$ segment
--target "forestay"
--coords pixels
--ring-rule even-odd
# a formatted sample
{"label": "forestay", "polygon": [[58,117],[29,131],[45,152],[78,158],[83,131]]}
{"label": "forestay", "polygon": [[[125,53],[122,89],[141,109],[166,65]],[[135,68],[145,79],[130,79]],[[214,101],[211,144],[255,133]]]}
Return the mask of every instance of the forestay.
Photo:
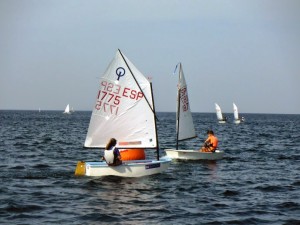
{"label": "forestay", "polygon": [[108,140],[113,137],[118,140],[117,148],[156,148],[157,144],[157,140],[155,126],[155,115],[153,111],[153,105],[151,89],[151,84],[147,78],[133,65],[127,57],[118,50],[114,58],[101,78],[99,84],[99,88],[96,97],[96,102],[94,106],[84,146],[93,148],[94,147],[104,148]]}

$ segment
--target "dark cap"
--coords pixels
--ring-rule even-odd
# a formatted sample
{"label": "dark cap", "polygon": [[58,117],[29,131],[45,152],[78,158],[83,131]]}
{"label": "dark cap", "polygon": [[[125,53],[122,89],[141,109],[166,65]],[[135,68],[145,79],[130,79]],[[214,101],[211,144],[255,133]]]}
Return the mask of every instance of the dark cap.
{"label": "dark cap", "polygon": [[208,130],[207,133],[207,134],[211,134],[214,135],[214,132],[212,130]]}

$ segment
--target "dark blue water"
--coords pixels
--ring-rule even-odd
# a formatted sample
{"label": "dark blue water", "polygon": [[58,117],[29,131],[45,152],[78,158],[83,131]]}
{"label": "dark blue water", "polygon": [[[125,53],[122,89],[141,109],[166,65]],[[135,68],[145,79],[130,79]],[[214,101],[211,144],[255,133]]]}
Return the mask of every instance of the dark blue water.
{"label": "dark blue water", "polygon": [[[206,130],[210,128],[214,130],[220,141],[220,148],[225,151],[225,158],[216,162],[198,161],[194,162],[176,161],[172,163],[167,171],[161,174],[140,178],[122,178],[114,177],[94,178],[73,176],[77,160],[98,160],[101,154],[100,150],[84,150],[83,146],[91,112],[76,112],[71,115],[65,115],[60,112],[51,111],[38,113],[33,111],[0,111],[0,157],[1,161],[0,168],[1,189],[0,196],[0,224],[7,224],[300,224],[300,115],[245,114],[246,123],[237,125],[231,123],[217,124],[215,114],[193,114],[199,138],[182,143],[181,148],[199,148],[206,136]],[[161,155],[165,155],[163,149],[175,146],[175,113],[158,113],[158,127]],[[151,150],[147,152],[147,158],[154,158],[156,153]]]}

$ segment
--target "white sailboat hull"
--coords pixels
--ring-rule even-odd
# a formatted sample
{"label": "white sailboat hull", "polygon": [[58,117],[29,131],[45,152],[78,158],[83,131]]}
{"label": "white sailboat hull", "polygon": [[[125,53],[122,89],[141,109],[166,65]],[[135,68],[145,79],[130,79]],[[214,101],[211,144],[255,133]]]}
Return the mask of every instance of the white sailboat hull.
{"label": "white sailboat hull", "polygon": [[171,158],[163,158],[158,161],[156,160],[141,160],[127,161],[123,161],[123,164],[118,166],[108,166],[106,162],[102,161],[103,162],[85,162],[85,176],[93,176],[97,177],[108,176],[131,177],[138,177],[147,176],[160,173],[168,169],[171,162]]}
{"label": "white sailboat hull", "polygon": [[174,159],[194,160],[218,160],[223,158],[224,152],[225,151],[217,150],[213,153],[209,152],[201,152],[198,150],[183,150],[169,149],[165,149],[166,154],[169,158]]}
{"label": "white sailboat hull", "polygon": [[218,122],[222,124],[225,124],[227,122],[224,120],[219,120]]}
{"label": "white sailboat hull", "polygon": [[239,120],[234,120],[234,123],[237,124],[241,123],[241,120],[237,119]]}

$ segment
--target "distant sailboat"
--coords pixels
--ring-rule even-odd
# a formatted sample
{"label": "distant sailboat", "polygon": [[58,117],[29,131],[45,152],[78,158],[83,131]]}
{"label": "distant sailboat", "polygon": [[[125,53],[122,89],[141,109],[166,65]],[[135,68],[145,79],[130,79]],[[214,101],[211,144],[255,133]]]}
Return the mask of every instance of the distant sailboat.
{"label": "distant sailboat", "polygon": [[62,113],[67,114],[71,114],[69,103],[66,107],[64,112]]}
{"label": "distant sailboat", "polygon": [[234,123],[238,124],[242,122],[244,122],[245,118],[244,120],[244,117],[239,118],[238,108],[237,107],[235,103],[233,103],[233,107],[234,117]]}
{"label": "distant sailboat", "polygon": [[222,113],[220,106],[216,103],[215,102],[215,106],[217,118],[219,123],[226,123],[227,119],[227,117],[225,117]]}
{"label": "distant sailboat", "polygon": [[178,142],[197,137],[195,130],[191,111],[190,110],[190,106],[188,96],[188,92],[186,83],[181,63],[179,65],[179,78],[177,88],[177,108],[176,129],[177,133],[176,138],[176,149],[165,149],[166,155],[171,158],[174,159],[197,160],[215,160],[223,158],[224,152],[217,149],[214,153],[210,152],[201,152],[198,150],[190,150],[178,149]]}

